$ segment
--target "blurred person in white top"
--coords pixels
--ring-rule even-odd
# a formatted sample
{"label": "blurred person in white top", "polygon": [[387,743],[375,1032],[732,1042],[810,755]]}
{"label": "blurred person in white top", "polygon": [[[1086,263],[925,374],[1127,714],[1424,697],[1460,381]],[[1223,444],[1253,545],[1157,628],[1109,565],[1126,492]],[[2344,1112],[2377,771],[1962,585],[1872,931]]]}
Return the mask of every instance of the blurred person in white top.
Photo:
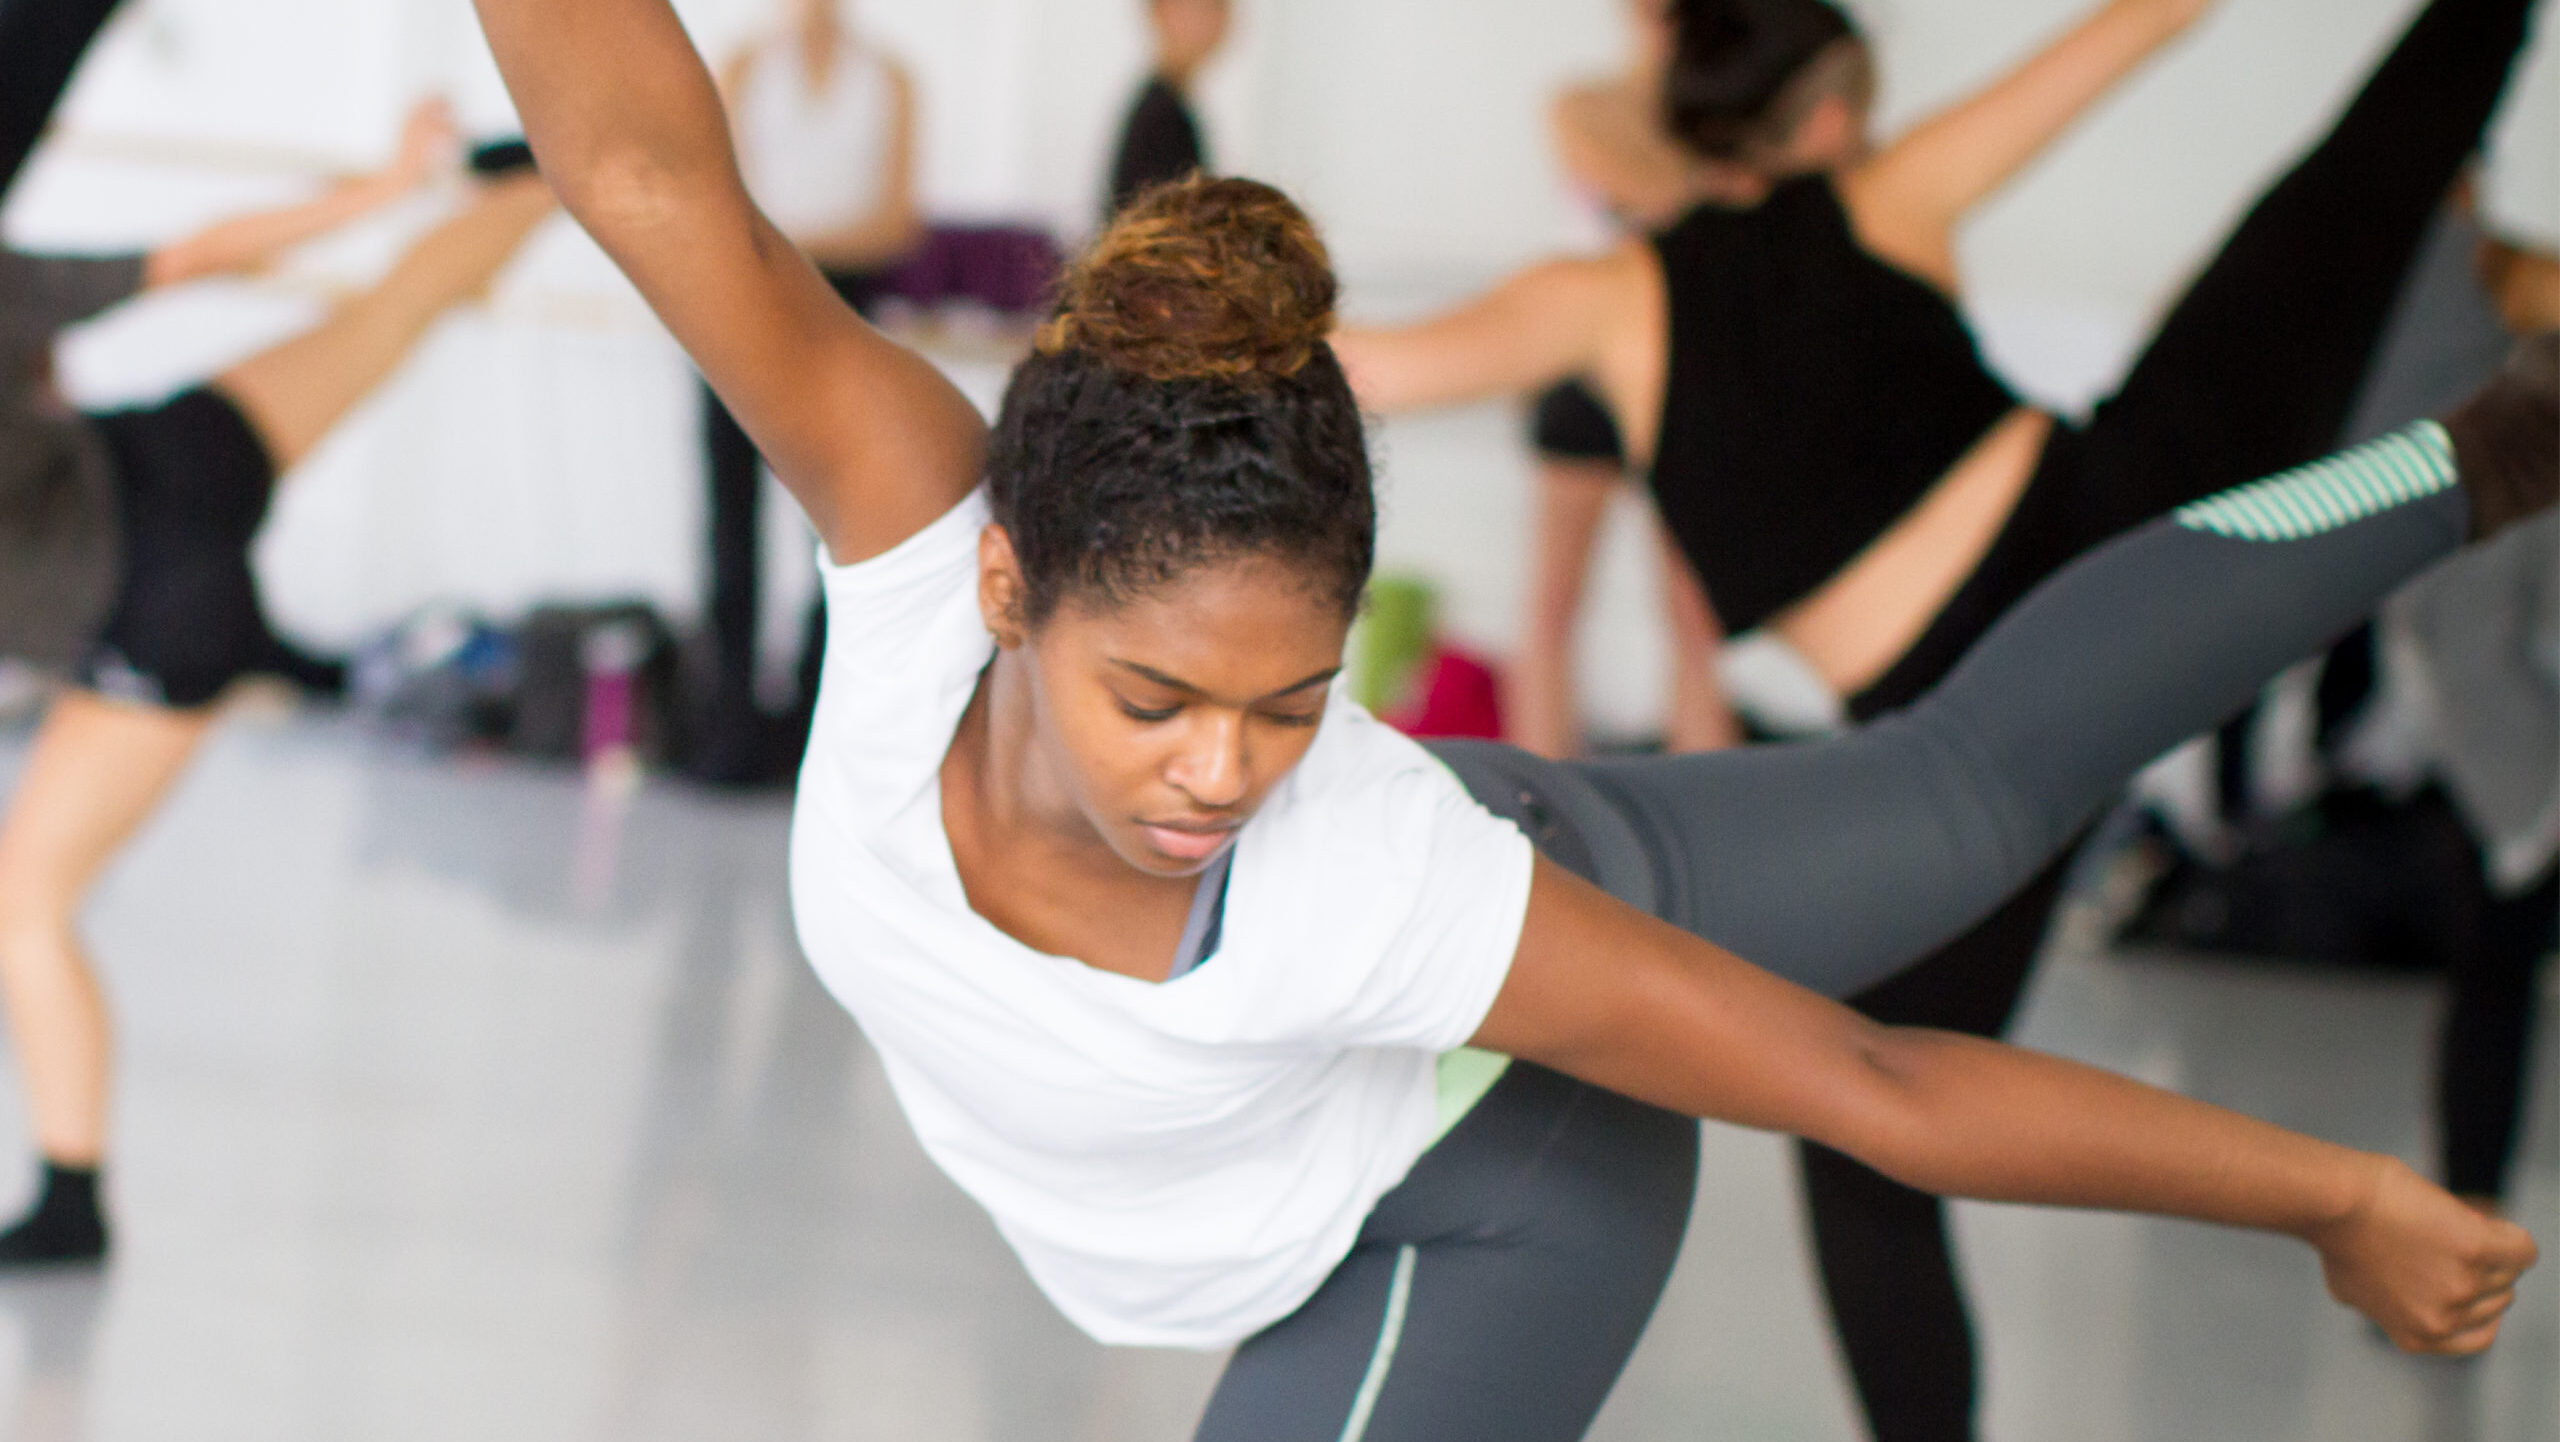
{"label": "blurred person in white top", "polygon": [[[907,69],[854,29],[840,0],[788,0],[782,22],[731,57],[719,77],[744,180],[754,200],[850,304],[868,316],[888,289],[892,271],[919,248],[927,233],[916,198],[915,88]],[[710,686],[685,766],[700,779],[738,786],[788,781],[802,747],[814,687],[819,619],[814,611],[791,693],[775,711],[759,696],[762,502],[760,459],[744,431],[706,386],[703,392],[710,563],[706,602]]]}

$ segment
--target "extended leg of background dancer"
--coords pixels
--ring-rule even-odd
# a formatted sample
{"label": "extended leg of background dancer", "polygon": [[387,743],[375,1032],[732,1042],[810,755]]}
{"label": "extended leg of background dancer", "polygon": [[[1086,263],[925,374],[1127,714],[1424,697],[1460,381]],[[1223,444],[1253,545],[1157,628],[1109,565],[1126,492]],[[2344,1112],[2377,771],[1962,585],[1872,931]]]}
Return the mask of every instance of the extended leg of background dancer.
{"label": "extended leg of background dancer", "polygon": [[252,478],[188,473],[188,452],[121,456],[127,465],[165,459],[169,471],[126,492],[175,513],[127,516],[129,537],[167,528],[222,527],[221,554],[180,558],[146,541],[134,557],[105,640],[112,667],[89,679],[121,688],[140,680],[163,695],[112,699],[90,685],[64,693],[45,716],[0,830],[0,981],[45,1170],[41,1191],[27,1219],[0,1238],[0,1264],[100,1257],[109,1243],[96,1178],[108,1144],[110,1049],[107,1010],[79,938],[80,910],[93,883],[176,782],[211,723],[221,686],[260,656],[266,643],[245,561],[272,479],[299,464],[349,409],[391,373],[442,312],[480,292],[553,204],[539,179],[501,181],[414,246],[381,283],[343,306],[318,328],[247,361],[162,411],[197,427],[232,427],[256,456],[235,450],[230,458],[259,468]]}

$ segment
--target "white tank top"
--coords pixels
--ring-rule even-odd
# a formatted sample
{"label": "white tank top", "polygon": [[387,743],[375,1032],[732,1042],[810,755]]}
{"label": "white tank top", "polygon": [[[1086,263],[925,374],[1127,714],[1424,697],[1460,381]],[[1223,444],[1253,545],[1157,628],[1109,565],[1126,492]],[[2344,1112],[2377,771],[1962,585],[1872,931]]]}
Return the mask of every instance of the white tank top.
{"label": "white tank top", "polygon": [[736,141],[742,172],[750,194],[788,238],[802,240],[857,224],[881,202],[891,159],[894,98],[889,68],[875,53],[850,41],[841,43],[823,86],[812,91],[807,63],[797,36],[785,36],[757,49],[735,98]]}

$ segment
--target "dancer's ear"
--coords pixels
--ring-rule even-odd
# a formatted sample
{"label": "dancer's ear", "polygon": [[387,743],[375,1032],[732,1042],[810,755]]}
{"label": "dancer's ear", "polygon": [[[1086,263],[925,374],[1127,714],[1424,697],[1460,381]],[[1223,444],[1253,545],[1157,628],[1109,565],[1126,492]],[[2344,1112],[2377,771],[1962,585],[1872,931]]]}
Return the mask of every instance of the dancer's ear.
{"label": "dancer's ear", "polygon": [[1027,588],[1008,532],[1002,526],[990,524],[982,530],[979,545],[979,600],[984,624],[1000,648],[1009,650],[1021,647],[1028,640],[1028,628],[1025,621]]}

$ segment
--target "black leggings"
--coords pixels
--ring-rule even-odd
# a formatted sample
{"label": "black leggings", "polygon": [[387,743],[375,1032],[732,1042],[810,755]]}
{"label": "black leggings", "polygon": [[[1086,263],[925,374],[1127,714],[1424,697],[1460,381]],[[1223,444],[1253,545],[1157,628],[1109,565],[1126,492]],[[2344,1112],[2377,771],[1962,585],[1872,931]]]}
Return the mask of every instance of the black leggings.
{"label": "black leggings", "polygon": [[[2141,764],[2245,702],[2279,669],[2341,635],[2402,581],[2460,544],[2467,515],[2461,493],[2449,489],[2292,541],[2233,539],[2166,518],[2097,549],[2038,588],[1919,704],[1838,738],[1700,755],[1559,764],[1489,743],[1437,742],[1434,749],[1483,804],[1518,823],[1547,856],[1635,904],[1789,978],[1837,997],[1859,995],[1991,914],[2042,871]],[[1304,1308],[1239,1348],[1197,1434],[1202,1442],[1568,1442],[1587,1429],[1650,1315],[1686,1225],[1696,1160],[1694,1123],[1533,1067],[1518,1064],[1373,1212],[1353,1252]]]}
{"label": "black leggings", "polygon": [[[2324,141],[2260,200],[2168,317],[2118,392],[2078,431],[2058,431],[2013,519],[1978,569],[1912,649],[1849,709],[1862,720],[1904,705],[1934,685],[2012,603],[2075,554],[2193,497],[2298,463],[2337,443],[2409,268],[2448,192],[2476,148],[2527,33],[2531,0],[2437,0],[2413,23]],[[1809,1144],[1800,1158],[1812,1233],[1835,1326],[1876,1442],[1954,1442],[1974,1436],[1976,1354],[1939,1201]],[[1978,927],[1855,1004],[1879,1020],[1997,1036],[2014,1015],[2049,919],[2058,877],[2048,871]]]}
{"label": "black leggings", "polygon": [[90,43],[122,0],[0,0],[0,198],[5,198],[41,136]]}
{"label": "black leggings", "polygon": [[2459,949],[2451,956],[2446,1012],[2439,1040],[2437,1079],[2442,1179],[2449,1190],[2465,1195],[2504,1197],[2527,1086],[2543,964],[2560,938],[2560,870],[2553,870],[2522,895],[2486,900],[2477,945]]}

